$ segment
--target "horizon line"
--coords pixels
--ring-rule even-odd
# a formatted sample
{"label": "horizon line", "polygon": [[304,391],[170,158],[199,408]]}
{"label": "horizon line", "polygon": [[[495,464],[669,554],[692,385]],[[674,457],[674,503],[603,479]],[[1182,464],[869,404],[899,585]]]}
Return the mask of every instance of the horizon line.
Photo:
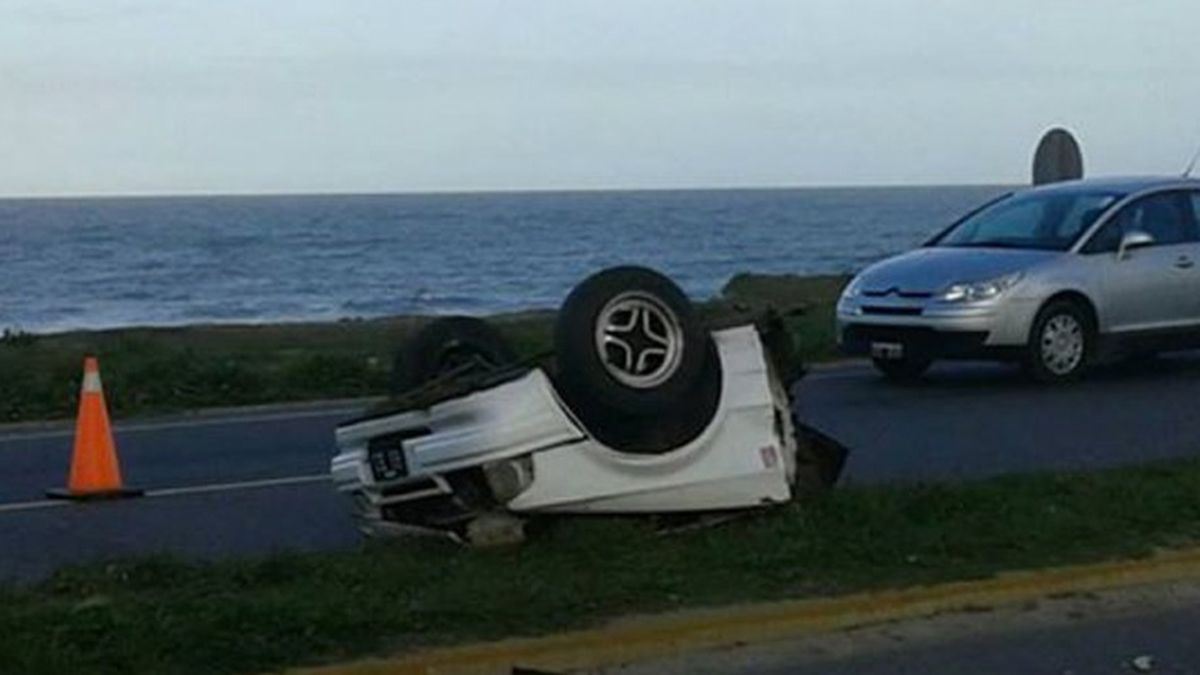
{"label": "horizon line", "polygon": [[521,194],[634,193],[653,192],[748,191],[821,190],[826,189],[879,189],[912,188],[1006,187],[1016,184],[999,181],[994,183],[985,182],[883,183],[821,183],[790,185],[747,185],[648,187],[574,187],[552,188],[502,188],[407,190],[329,190],[311,191],[289,190],[267,191],[205,191],[98,193],[22,194],[0,194],[0,201],[71,200],[204,198],[309,197],[424,196],[455,196]]}

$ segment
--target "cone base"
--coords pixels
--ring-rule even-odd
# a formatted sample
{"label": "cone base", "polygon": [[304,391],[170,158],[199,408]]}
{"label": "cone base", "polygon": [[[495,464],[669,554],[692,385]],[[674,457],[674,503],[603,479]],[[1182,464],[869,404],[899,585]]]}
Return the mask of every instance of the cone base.
{"label": "cone base", "polygon": [[144,490],[133,488],[116,488],[118,489],[83,492],[74,492],[68,489],[51,489],[46,491],[47,498],[77,501],[96,501],[113,500],[144,496]]}

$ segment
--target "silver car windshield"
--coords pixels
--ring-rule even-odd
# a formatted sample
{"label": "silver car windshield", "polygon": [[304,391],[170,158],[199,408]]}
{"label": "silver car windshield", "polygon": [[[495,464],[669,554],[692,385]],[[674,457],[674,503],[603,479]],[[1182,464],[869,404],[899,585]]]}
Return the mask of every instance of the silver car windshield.
{"label": "silver car windshield", "polygon": [[932,246],[1060,250],[1068,250],[1096,219],[1122,195],[1110,192],[1029,192],[1003,198],[968,216],[932,242]]}

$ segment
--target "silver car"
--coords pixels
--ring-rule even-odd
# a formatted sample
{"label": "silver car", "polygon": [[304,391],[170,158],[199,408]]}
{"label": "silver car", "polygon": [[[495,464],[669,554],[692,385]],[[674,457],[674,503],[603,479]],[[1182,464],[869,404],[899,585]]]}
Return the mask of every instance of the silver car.
{"label": "silver car", "polygon": [[972,211],[918,249],[874,264],[857,275],[845,289],[837,305],[838,341],[844,353],[870,356],[886,377],[903,380],[920,377],[933,361],[940,358],[1018,360],[1041,381],[1063,381],[1079,377],[1092,362],[1117,355],[1140,354],[1200,346],[1200,180],[1176,178],[1091,179],[1060,183],[1009,193]]}

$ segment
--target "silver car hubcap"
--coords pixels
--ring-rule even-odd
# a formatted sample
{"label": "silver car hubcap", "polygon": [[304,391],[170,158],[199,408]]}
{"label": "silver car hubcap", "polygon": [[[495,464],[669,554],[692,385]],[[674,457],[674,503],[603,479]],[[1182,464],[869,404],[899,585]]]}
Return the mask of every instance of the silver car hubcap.
{"label": "silver car hubcap", "polygon": [[1053,316],[1044,326],[1040,340],[1042,362],[1049,371],[1057,375],[1065,375],[1077,368],[1082,361],[1085,343],[1083,327],[1075,317],[1067,314]]}
{"label": "silver car hubcap", "polygon": [[605,305],[599,314],[595,329],[596,348],[608,373],[618,381],[633,388],[644,389],[655,387],[668,380],[677,370],[682,359],[684,344],[682,325],[673,311],[654,296],[638,292],[628,292],[617,296]]}

